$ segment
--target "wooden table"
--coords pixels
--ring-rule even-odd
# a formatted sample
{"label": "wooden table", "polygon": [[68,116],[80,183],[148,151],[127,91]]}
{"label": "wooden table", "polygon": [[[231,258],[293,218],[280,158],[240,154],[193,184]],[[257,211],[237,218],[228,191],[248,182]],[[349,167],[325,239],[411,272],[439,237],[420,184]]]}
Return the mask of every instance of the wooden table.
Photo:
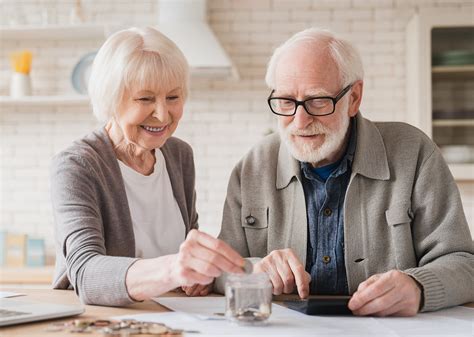
{"label": "wooden table", "polygon": [[[137,314],[151,312],[164,312],[170,310],[152,301],[147,301],[120,308],[89,305],[85,305],[85,312],[79,316],[82,319],[89,319],[94,320],[102,318],[105,319],[113,316]],[[21,336],[40,336],[49,337],[47,336],[58,337],[69,336],[80,337],[81,335],[77,333],[57,332],[49,332],[44,330],[53,322],[66,322],[75,318],[73,317],[68,317],[57,319],[16,325],[9,327],[0,328],[0,337]],[[28,296],[21,296],[22,299],[40,302],[73,305],[79,305],[80,302],[74,291],[70,290],[34,289],[1,289],[4,291],[9,291],[26,294]],[[103,336],[102,334],[91,334],[89,333],[81,336]],[[180,293],[169,293],[169,296],[180,296]]]}
{"label": "wooden table", "polygon": [[[100,306],[86,305],[84,313],[77,317],[94,320],[101,319],[105,319],[114,316],[138,314],[152,312],[165,312],[170,310],[152,301],[146,301],[121,308]],[[76,337],[85,336],[104,336],[101,334],[86,334],[68,333],[64,331],[60,332],[49,332],[45,329],[53,322],[66,322],[75,318],[73,317],[67,317],[65,318],[22,324],[10,327],[0,328],[0,337],[21,336],[34,336],[55,337],[72,336]],[[22,298],[34,301],[51,303],[75,305],[81,303],[74,292],[70,290],[32,289],[0,289],[5,291],[9,291],[26,294],[28,296],[22,296]],[[289,299],[295,299],[297,295],[282,295],[274,298],[277,302]],[[184,294],[180,293],[171,292],[162,296],[184,296]],[[474,303],[470,303],[465,305],[474,308]]]}

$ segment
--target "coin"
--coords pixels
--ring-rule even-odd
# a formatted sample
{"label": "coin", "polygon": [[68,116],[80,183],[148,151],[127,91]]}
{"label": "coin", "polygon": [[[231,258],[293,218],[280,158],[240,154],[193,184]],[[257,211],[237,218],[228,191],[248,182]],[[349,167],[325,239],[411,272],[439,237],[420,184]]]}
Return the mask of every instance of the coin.
{"label": "coin", "polygon": [[84,319],[77,319],[75,320],[74,321],[74,326],[77,328],[85,328],[93,324],[93,322],[92,320]]}
{"label": "coin", "polygon": [[167,332],[168,330],[169,329],[165,326],[160,324],[152,324],[147,328],[148,332],[148,333],[153,334],[163,334]]}
{"label": "coin", "polygon": [[105,327],[110,325],[111,323],[112,322],[108,320],[104,320],[101,319],[94,321],[92,324],[97,327]]}
{"label": "coin", "polygon": [[253,271],[253,266],[252,262],[248,261],[250,260],[245,260],[245,263],[243,269],[246,274],[251,274]]}

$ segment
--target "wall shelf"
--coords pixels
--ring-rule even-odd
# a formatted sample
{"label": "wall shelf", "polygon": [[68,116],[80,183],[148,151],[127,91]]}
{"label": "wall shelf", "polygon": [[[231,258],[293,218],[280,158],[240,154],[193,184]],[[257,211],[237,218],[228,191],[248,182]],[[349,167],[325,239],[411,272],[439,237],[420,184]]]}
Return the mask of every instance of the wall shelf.
{"label": "wall shelf", "polygon": [[470,78],[474,79],[474,65],[462,65],[458,66],[432,66],[432,73],[433,79],[463,79]]}
{"label": "wall shelf", "polygon": [[90,102],[89,97],[84,95],[59,95],[55,96],[27,96],[20,98],[13,98],[9,96],[0,96],[0,107],[15,106],[48,106],[63,105],[61,106],[70,105],[88,105]]}
{"label": "wall shelf", "polygon": [[36,39],[49,40],[78,39],[104,39],[110,30],[107,26],[94,24],[81,24],[77,25],[55,25],[33,26],[20,25],[18,26],[0,26],[0,40]]}
{"label": "wall shelf", "polygon": [[459,181],[469,181],[473,180],[474,172],[474,163],[458,164],[452,164],[448,163],[448,165],[454,178]]}
{"label": "wall shelf", "polygon": [[434,128],[435,127],[461,127],[474,126],[474,119],[434,119],[432,123]]}

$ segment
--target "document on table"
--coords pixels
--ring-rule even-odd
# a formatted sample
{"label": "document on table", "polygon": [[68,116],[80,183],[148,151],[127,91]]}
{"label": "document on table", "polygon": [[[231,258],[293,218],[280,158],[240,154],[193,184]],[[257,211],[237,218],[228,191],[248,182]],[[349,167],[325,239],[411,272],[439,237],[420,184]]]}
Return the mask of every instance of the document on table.
{"label": "document on table", "polygon": [[267,324],[262,326],[239,326],[224,319],[215,319],[215,313],[222,313],[225,308],[225,297],[162,297],[154,300],[176,312],[152,313],[114,317],[118,319],[133,319],[145,321],[162,323],[172,328],[177,329],[199,331],[199,334],[192,333],[193,336],[253,336],[257,335],[274,336],[391,336],[461,336],[469,337],[473,335],[474,309],[459,307],[447,309],[432,313],[423,313],[411,318],[385,318],[342,316],[308,316],[276,304],[272,304],[272,314]]}
{"label": "document on table", "polygon": [[6,291],[0,291],[0,298],[7,298],[20,296],[24,296],[26,294],[20,293],[18,293]]}

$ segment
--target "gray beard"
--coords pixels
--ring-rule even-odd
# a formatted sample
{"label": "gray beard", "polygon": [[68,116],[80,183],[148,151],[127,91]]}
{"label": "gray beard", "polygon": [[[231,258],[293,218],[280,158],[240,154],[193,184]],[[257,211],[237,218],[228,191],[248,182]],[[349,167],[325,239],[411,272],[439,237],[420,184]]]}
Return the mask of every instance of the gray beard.
{"label": "gray beard", "polygon": [[[350,124],[350,117],[346,114],[342,114],[339,123],[340,124],[336,131],[334,131],[322,125],[317,122],[313,122],[310,126],[303,130],[292,130],[291,125],[284,129],[279,122],[278,126],[280,137],[293,157],[301,162],[308,162],[317,166],[317,164],[335,155],[344,145],[345,138]],[[294,142],[291,135],[312,135],[314,134],[322,134],[325,136],[323,144],[319,145],[312,144],[311,142]]]}

